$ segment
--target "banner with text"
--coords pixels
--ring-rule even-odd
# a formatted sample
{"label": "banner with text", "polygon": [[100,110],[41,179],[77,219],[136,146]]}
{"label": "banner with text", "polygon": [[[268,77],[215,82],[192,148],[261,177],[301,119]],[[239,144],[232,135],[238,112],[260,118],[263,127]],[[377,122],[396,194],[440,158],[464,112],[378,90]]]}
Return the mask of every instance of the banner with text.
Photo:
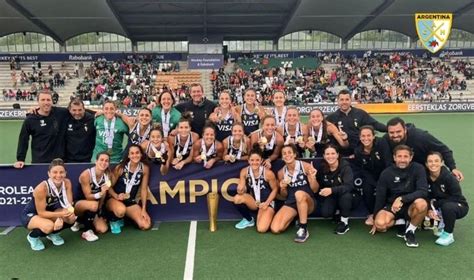
{"label": "banner with text", "polygon": [[195,69],[213,69],[217,70],[223,66],[223,55],[215,54],[189,54],[188,57],[188,69],[192,70]]}

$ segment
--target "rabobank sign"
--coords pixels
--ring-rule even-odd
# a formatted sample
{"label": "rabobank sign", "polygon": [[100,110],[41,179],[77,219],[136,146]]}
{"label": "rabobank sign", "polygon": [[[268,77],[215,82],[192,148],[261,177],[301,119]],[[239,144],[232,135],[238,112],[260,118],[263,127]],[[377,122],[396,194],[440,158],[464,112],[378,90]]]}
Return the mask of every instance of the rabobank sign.
{"label": "rabobank sign", "polygon": [[69,61],[91,61],[93,60],[92,55],[69,55],[68,58]]}

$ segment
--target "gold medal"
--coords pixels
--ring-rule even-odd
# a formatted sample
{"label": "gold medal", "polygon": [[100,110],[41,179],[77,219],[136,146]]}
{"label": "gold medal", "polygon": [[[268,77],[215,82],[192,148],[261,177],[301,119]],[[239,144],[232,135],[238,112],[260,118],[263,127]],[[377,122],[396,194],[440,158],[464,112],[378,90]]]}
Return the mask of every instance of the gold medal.
{"label": "gold medal", "polygon": [[232,164],[233,163],[236,161],[236,157],[233,155],[229,155],[229,160]]}
{"label": "gold medal", "polygon": [[201,158],[201,160],[205,161],[207,158],[207,156],[205,152],[202,152],[200,156]]}
{"label": "gold medal", "polygon": [[263,136],[260,138],[260,142],[262,145],[266,145],[268,142],[267,138]]}
{"label": "gold medal", "polygon": [[123,195],[124,199],[129,199],[130,198],[130,194],[128,193],[124,193],[124,197]]}
{"label": "gold medal", "polygon": [[256,200],[256,206],[259,207],[261,203],[261,201],[260,200]]}
{"label": "gold medal", "polygon": [[296,139],[296,142],[299,143],[303,143],[304,142],[304,138],[302,136],[298,136]]}
{"label": "gold medal", "polygon": [[111,181],[108,179],[105,181],[105,186],[108,188],[110,188],[112,185]]}
{"label": "gold medal", "polygon": [[179,154],[175,157],[179,160],[177,161],[181,161],[183,159],[183,155],[181,153],[177,153]]}
{"label": "gold medal", "polygon": [[315,144],[316,140],[314,137],[310,136],[308,138],[308,142],[314,142]]}
{"label": "gold medal", "polygon": [[285,175],[283,180],[285,184],[290,184],[292,180],[290,177],[286,176]]}
{"label": "gold medal", "polygon": [[112,155],[113,151],[112,148],[108,148],[110,149],[107,149],[107,153],[110,155]]}
{"label": "gold medal", "polygon": [[155,154],[155,158],[157,159],[161,159],[162,155],[160,151],[157,151]]}
{"label": "gold medal", "polygon": [[74,207],[71,206],[67,208],[67,211],[71,213],[74,213],[74,209],[75,211]]}

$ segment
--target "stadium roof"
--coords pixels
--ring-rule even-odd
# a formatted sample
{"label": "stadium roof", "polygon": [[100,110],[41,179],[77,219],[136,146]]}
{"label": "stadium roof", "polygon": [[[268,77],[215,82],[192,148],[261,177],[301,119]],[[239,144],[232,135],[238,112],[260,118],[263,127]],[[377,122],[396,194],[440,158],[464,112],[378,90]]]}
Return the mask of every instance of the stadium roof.
{"label": "stadium roof", "polygon": [[134,41],[159,41],[188,40],[192,42],[200,42],[207,37],[210,41],[235,40],[277,40],[283,35],[302,30],[318,30],[328,32],[347,40],[361,31],[380,29],[386,29],[400,32],[413,38],[417,38],[414,20],[414,12],[454,12],[453,28],[474,33],[474,1],[470,0],[447,1],[443,0],[257,0],[61,0],[0,0],[0,36],[20,32],[35,32],[47,34],[62,44],[68,39],[87,32],[108,32],[123,35]]}

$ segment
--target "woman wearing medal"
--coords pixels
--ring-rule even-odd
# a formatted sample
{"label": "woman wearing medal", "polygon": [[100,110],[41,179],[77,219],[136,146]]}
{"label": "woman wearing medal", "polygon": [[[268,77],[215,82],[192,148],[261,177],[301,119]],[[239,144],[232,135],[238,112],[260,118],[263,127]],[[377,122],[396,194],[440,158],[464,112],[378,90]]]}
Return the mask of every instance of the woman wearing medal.
{"label": "woman wearing medal", "polygon": [[357,170],[358,175],[354,181],[355,187],[361,195],[364,202],[369,212],[369,214],[365,222],[366,225],[373,225],[373,214],[375,203],[375,191],[378,179],[383,170],[391,164],[390,150],[386,152],[381,138],[375,136],[375,131],[373,127],[369,125],[364,126],[360,127],[359,135],[360,143],[354,150],[354,166]]}
{"label": "woman wearing medal", "polygon": [[[145,155],[142,151],[140,146],[133,144],[128,147],[127,152],[121,162],[114,168],[114,180],[113,187],[108,190],[109,197],[106,203],[106,208],[109,212],[109,220],[111,232],[115,234],[119,234],[123,225],[123,221],[121,221],[125,216],[134,221],[140,230],[148,230],[151,226],[151,220],[146,210],[146,206],[148,190],[149,174],[149,167],[146,161]],[[140,202],[136,203],[136,196],[140,191]]]}
{"label": "woman wearing medal", "polygon": [[241,170],[239,183],[237,189],[237,193],[234,197],[234,205],[244,218],[234,226],[238,229],[242,229],[254,226],[256,222],[249,211],[257,211],[257,231],[261,233],[267,232],[272,221],[275,211],[275,205],[274,200],[278,192],[278,188],[276,178],[273,172],[269,169],[265,169],[262,165],[262,153],[258,145],[255,145],[250,153],[248,161],[249,165]]}
{"label": "woman wearing medal", "polygon": [[[99,239],[95,233],[105,233],[108,229],[106,221],[102,214],[101,210],[103,206],[108,189],[112,186],[111,174],[109,167],[110,156],[106,152],[102,152],[97,155],[95,166],[85,170],[80,174],[79,179],[84,199],[77,201],[75,207],[75,211],[78,216],[78,220],[82,222],[84,226],[81,237],[87,241],[95,241]],[[74,231],[79,230],[77,223],[71,229]]]}
{"label": "woman wearing medal", "polygon": [[235,107],[235,114],[240,116],[243,124],[244,128],[245,135],[249,136],[253,132],[259,129],[260,123],[263,119],[266,114],[264,109],[260,107],[257,101],[256,96],[256,91],[253,89],[246,89],[244,96],[244,104],[241,106]]}
{"label": "woman wearing medal", "polygon": [[236,113],[235,109],[232,106],[232,99],[229,90],[225,90],[220,93],[219,98],[219,106],[215,108],[213,113],[209,116],[209,120],[213,122],[216,126],[216,139],[222,142],[226,138],[231,135],[232,125],[236,122],[240,122],[240,115]]}
{"label": "woman wearing medal", "polygon": [[224,148],[221,142],[216,140],[216,134],[215,129],[212,124],[206,124],[203,130],[203,134],[201,139],[193,144],[193,154],[194,162],[203,164],[204,168],[209,169],[217,162],[222,158]]}
{"label": "woman wearing medal", "polygon": [[243,124],[237,122],[232,125],[232,135],[223,140],[223,144],[224,150],[223,155],[223,159],[227,164],[227,162],[232,163],[236,162],[238,160],[248,160],[248,152],[250,145],[250,140],[244,133],[244,129]]}
{"label": "woman wearing medal", "polygon": [[129,117],[125,115],[119,114],[123,121],[128,125],[129,129],[129,144],[133,144],[140,145],[145,141],[149,139],[150,133],[152,126],[152,113],[150,109],[146,108],[141,108],[138,112],[137,117]]}
{"label": "woman wearing medal", "polygon": [[92,158],[95,160],[100,152],[107,151],[111,157],[110,162],[118,162],[121,160],[123,152],[123,139],[125,135],[128,135],[129,129],[125,122],[120,117],[116,117],[116,112],[117,108],[114,102],[110,100],[105,100],[103,107],[103,115],[96,117],[94,124],[96,128],[96,137],[95,146]]}
{"label": "woman wearing medal", "polygon": [[314,193],[318,191],[319,187],[316,177],[317,170],[309,163],[298,160],[298,152],[295,144],[288,144],[283,146],[282,151],[282,158],[286,165],[278,172],[279,186],[279,196],[285,200],[284,206],[276,213],[271,225],[271,231],[274,233],[280,233],[286,230],[295,217],[298,217],[299,225],[294,241],[300,243],[305,242],[309,236],[309,232],[307,228],[307,218],[315,209],[316,203]]}
{"label": "woman wearing medal", "polygon": [[53,245],[59,246],[65,243],[59,233],[60,231],[73,225],[76,219],[74,212],[72,187],[70,180],[66,178],[66,172],[63,159],[54,159],[49,166],[48,171],[48,180],[43,181],[36,186],[32,195],[32,199],[25,207],[21,215],[21,223],[31,232],[27,235],[27,239],[30,244],[32,250],[37,251],[45,249],[44,244],[40,238],[45,237],[52,241]]}
{"label": "woman wearing medal", "polygon": [[319,196],[321,200],[321,215],[326,218],[333,217],[338,209],[340,213],[340,219],[335,230],[335,233],[341,235],[346,233],[349,229],[349,217],[352,206],[353,174],[350,164],[346,160],[342,159],[335,145],[329,144],[323,149],[323,162],[321,163],[321,167],[317,175],[317,180],[320,186]]}
{"label": "woman wearing medal", "polygon": [[273,115],[275,118],[277,127],[282,127],[285,125],[286,121],[287,108],[285,105],[286,97],[284,92],[282,91],[275,91],[273,95],[272,100],[274,106],[275,107],[270,110],[269,109],[269,114]]}
{"label": "woman wearing medal", "polygon": [[162,127],[163,137],[165,139],[167,139],[171,131],[172,131],[176,128],[181,117],[181,113],[177,109],[173,107],[175,103],[174,97],[172,93],[166,90],[159,95],[158,100],[157,99],[158,106],[154,107],[152,111],[152,117],[154,123],[160,123]]}
{"label": "woman wearing medal", "polygon": [[277,132],[282,135],[285,141],[284,144],[295,144],[298,150],[298,157],[300,158],[304,157],[307,139],[308,137],[307,126],[300,122],[300,117],[298,109],[294,107],[287,108],[286,117],[286,121],[282,126],[277,128]]}
{"label": "woman wearing medal", "polygon": [[169,143],[165,141],[163,137],[161,128],[159,125],[155,125],[151,130],[150,135],[150,139],[142,143],[141,147],[144,152],[146,156],[152,163],[160,165],[160,171],[162,175],[167,174],[171,161],[171,157],[168,155],[173,154],[173,151],[169,145]]}
{"label": "woman wearing medal", "polygon": [[283,136],[276,132],[276,122],[274,116],[266,115],[262,120],[262,128],[256,132],[251,134],[250,138],[250,142],[252,146],[257,143],[260,147],[263,153],[263,163],[264,167],[268,169],[271,168],[271,162],[277,159],[280,155],[280,151],[284,144]]}
{"label": "woman wearing medal", "polygon": [[177,132],[176,136],[171,135],[168,138],[169,147],[173,147],[174,152],[171,156],[171,164],[176,170],[180,170],[187,164],[193,162],[193,144],[199,142],[199,136],[195,132],[191,132],[191,123],[189,113],[184,113],[178,124]]}
{"label": "woman wearing medal", "polygon": [[341,130],[340,130],[333,124],[327,121],[323,113],[320,109],[313,109],[310,113],[310,117],[307,124],[308,136],[306,144],[306,148],[310,151],[311,157],[322,157],[323,153],[323,149],[327,143],[331,143],[335,144],[343,148],[347,148],[349,145],[347,134]]}

